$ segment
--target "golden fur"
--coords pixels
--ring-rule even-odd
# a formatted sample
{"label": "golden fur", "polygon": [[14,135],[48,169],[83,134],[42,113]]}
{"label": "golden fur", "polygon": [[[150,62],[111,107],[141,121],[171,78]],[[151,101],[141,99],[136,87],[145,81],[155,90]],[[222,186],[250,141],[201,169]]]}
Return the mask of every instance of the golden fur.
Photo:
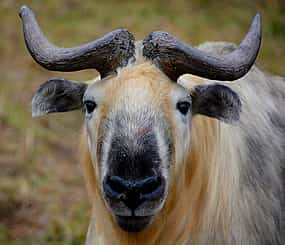
{"label": "golden fur", "polygon": [[[225,215],[226,200],[230,197],[224,197],[225,193],[221,191],[225,185],[220,178],[224,178],[223,173],[218,173],[218,167],[214,159],[211,161],[206,157],[209,155],[215,156],[215,150],[213,146],[217,144],[217,140],[216,135],[219,131],[218,124],[215,120],[197,116],[193,122],[192,145],[192,149],[185,165],[178,176],[174,176],[175,181],[174,185],[168,195],[168,200],[156,221],[146,230],[139,234],[127,233],[121,230],[113,221],[105,207],[95,175],[93,166],[88,152],[88,148],[86,144],[82,148],[83,158],[81,162],[83,167],[89,194],[93,208],[92,214],[96,221],[96,240],[102,238],[103,244],[178,244],[189,239],[189,234],[194,235],[196,242],[202,229],[214,229],[213,224],[214,222],[219,229],[226,229],[228,224],[223,224],[222,214]],[[214,189],[219,190],[218,193],[213,193]],[[218,176],[212,180],[210,176]],[[212,206],[216,210],[209,210]],[[221,213],[215,213],[219,209]],[[207,138],[203,137],[206,133]],[[204,138],[205,142],[200,141]]]}
{"label": "golden fur", "polygon": [[[258,231],[273,233],[269,226],[263,226],[252,231],[251,227],[262,225],[264,221],[263,211],[268,209],[259,206],[258,202],[262,200],[269,208],[274,205],[278,205],[273,197],[259,196],[262,192],[255,194],[250,190],[241,193],[241,181],[244,165],[247,164],[245,138],[248,129],[241,130],[242,126],[251,124],[248,117],[251,112],[256,119],[255,123],[264,130],[269,126],[269,120],[266,116],[266,112],[270,106],[271,101],[263,103],[253,95],[255,88],[245,80],[231,86],[241,97],[244,107],[240,125],[228,125],[217,120],[198,115],[193,118],[191,128],[191,145],[185,146],[186,150],[182,159],[182,164],[171,166],[173,174],[170,180],[171,184],[166,203],[156,219],[146,229],[138,233],[128,233],[124,231],[114,222],[103,201],[99,184],[96,178],[96,170],[89,154],[85,132],[81,149],[82,165],[92,206],[92,217],[87,238],[87,244],[111,245],[130,244],[192,244],[261,244],[258,235]],[[105,99],[106,105],[111,106],[114,99],[118,100],[122,91],[130,90],[133,86],[142,88],[150,93],[150,98],[156,98],[149,103],[164,105],[163,109],[172,125],[171,129],[175,140],[175,151],[177,155],[178,147],[181,142],[176,142],[178,138],[175,130],[173,116],[169,104],[169,96],[171,92],[171,83],[165,75],[151,64],[147,62],[140,62],[135,65],[131,65],[121,70],[107,89],[109,96]],[[209,81],[193,76],[185,76],[178,82],[190,90],[196,84],[206,83]],[[263,81],[259,81],[262,85],[260,93],[266,97],[269,89],[266,84],[266,79],[263,74]],[[255,79],[262,74],[254,67],[251,77]],[[100,117],[104,118],[104,114],[110,109],[106,108],[100,112]],[[271,169],[273,177],[277,170],[273,166]],[[272,222],[271,217],[267,217],[268,222]]]}
{"label": "golden fur", "polygon": [[[92,162],[90,158],[87,145],[83,143],[82,150],[82,165],[84,170],[88,191],[93,207],[93,215],[96,225],[96,240],[102,241],[102,244],[176,244],[189,239],[189,233],[197,240],[202,229],[213,229],[213,220],[219,227],[223,221],[220,213],[215,212],[214,217],[209,207],[214,206],[221,206],[220,209],[224,210],[226,199],[223,192],[217,193],[219,198],[213,197],[214,193],[209,188],[210,185],[215,185],[219,190],[224,183],[220,183],[221,175],[217,169],[215,162],[214,156],[218,154],[216,146],[218,142],[221,129],[220,123],[215,120],[198,116],[194,118],[192,128],[192,144],[189,156],[186,161],[177,172],[177,176],[173,176],[173,185],[168,195],[168,199],[164,207],[159,216],[146,230],[137,234],[129,233],[124,232],[114,223],[104,204],[100,191]],[[148,91],[169,91],[171,88],[158,88],[158,86],[166,86],[166,82],[159,83],[157,78],[167,79],[163,74],[152,65],[145,63],[136,68],[134,67],[121,71],[119,76],[115,79],[121,79],[109,85],[113,87],[107,89],[114,99],[116,96],[122,85],[124,90],[130,87],[130,82],[123,83],[122,81],[132,81],[133,78],[137,84],[140,80],[140,77],[145,76],[154,82],[149,84]],[[165,111],[171,121],[172,116],[167,101],[165,101]],[[101,111],[100,117],[104,117],[105,109]],[[213,156],[212,162],[208,160],[208,155]],[[162,98],[156,95],[152,98]],[[212,203],[216,200],[220,201],[217,203]],[[209,178],[216,175],[215,179]],[[223,224],[225,229],[228,224]],[[109,100],[110,105],[111,98],[105,100]],[[147,86],[146,83],[142,86]]]}

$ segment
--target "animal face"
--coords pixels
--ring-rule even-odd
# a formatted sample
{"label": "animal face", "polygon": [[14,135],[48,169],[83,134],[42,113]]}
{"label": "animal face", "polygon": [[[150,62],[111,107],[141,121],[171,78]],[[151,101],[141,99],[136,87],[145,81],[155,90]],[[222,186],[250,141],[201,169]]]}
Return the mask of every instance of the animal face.
{"label": "animal face", "polygon": [[144,63],[122,69],[116,76],[107,77],[88,86],[73,82],[60,79],[53,79],[43,85],[33,99],[33,113],[37,115],[48,112],[65,111],[79,107],[84,108],[87,128],[89,149],[98,185],[106,206],[120,227],[129,232],[140,231],[149,225],[159,213],[167,199],[168,193],[181,174],[184,163],[188,156],[191,136],[191,118],[197,114],[202,114],[226,121],[238,120],[241,105],[238,96],[229,88],[218,84],[194,86],[191,90],[171,81],[158,69],[150,63]]}
{"label": "animal face", "polygon": [[162,208],[167,196],[170,181],[172,174],[170,170],[175,168],[175,142],[183,142],[173,136],[184,136],[184,145],[190,142],[191,97],[185,89],[171,82],[157,69],[151,65],[138,65],[140,66],[125,69],[116,77],[104,79],[90,86],[84,94],[83,101],[85,108],[89,147],[97,178],[106,205],[119,225],[127,231],[139,231],[149,224]]}
{"label": "animal face", "polygon": [[168,194],[183,171],[183,165],[189,154],[191,135],[191,118],[199,113],[228,123],[238,120],[241,109],[241,103],[237,94],[225,85],[214,83],[201,85],[187,84],[185,87],[176,82],[179,76],[188,73],[215,80],[235,80],[246,74],[254,62],[260,46],[261,34],[261,25],[260,14],[255,17],[248,33],[239,47],[227,54],[219,56],[211,55],[187,45],[168,33],[162,32],[151,33],[139,45],[135,46],[133,35],[126,30],[116,30],[90,43],[72,48],[61,48],[51,44],[44,36],[31,10],[23,6],[20,11],[26,44],[33,58],[41,65],[49,70],[64,71],[75,71],[90,68],[96,68],[103,79],[90,85],[58,78],[51,79],[42,85],[33,97],[32,106],[33,117],[55,112],[63,112],[83,108],[85,112],[89,150],[96,178],[96,182],[106,206],[119,226],[126,231],[137,232],[147,227],[159,214],[168,198]]}

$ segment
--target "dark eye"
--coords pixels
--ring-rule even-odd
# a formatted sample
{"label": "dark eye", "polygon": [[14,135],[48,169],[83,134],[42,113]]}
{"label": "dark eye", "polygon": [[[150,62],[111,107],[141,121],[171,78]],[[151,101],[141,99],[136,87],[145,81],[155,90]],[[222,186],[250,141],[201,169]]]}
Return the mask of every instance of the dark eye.
{"label": "dark eye", "polygon": [[176,106],[177,109],[184,115],[186,115],[187,114],[189,110],[191,105],[190,103],[186,101],[181,101],[183,102],[178,102]]}
{"label": "dark eye", "polygon": [[84,103],[87,113],[92,113],[96,107],[98,105],[93,101],[85,101]]}

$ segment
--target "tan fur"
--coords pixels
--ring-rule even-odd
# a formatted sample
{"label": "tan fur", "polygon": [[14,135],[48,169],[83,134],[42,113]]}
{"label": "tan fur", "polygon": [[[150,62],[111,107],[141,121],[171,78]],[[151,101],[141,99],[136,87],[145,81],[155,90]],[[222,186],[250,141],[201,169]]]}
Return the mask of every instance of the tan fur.
{"label": "tan fur", "polygon": [[[180,175],[173,177],[173,184],[168,196],[168,200],[158,218],[144,231],[138,234],[127,233],[123,231],[114,223],[103,202],[93,166],[88,152],[88,148],[86,144],[82,148],[83,158],[82,162],[90,197],[92,201],[93,209],[93,215],[95,219],[96,238],[104,244],[173,244],[173,242],[186,242],[189,238],[190,233],[198,240],[200,229],[212,229],[213,219],[214,218],[218,224],[220,220],[220,214],[214,214],[218,217],[209,217],[212,211],[205,212],[205,201],[209,202],[214,201],[209,198],[206,200],[207,194],[211,194],[209,187],[209,183],[216,185],[220,184],[217,179],[210,180],[209,177],[216,168],[214,161],[209,161],[206,156],[215,155],[213,146],[217,144],[217,139],[218,123],[214,120],[198,116],[193,120],[192,133],[192,148],[191,153],[188,157],[186,162],[179,171],[175,171]],[[153,94],[152,98],[161,99],[152,103],[160,102],[164,104],[164,110],[169,120],[173,122],[169,102],[163,100],[169,97],[171,86],[165,82],[167,78],[158,70],[148,63],[144,63],[135,68],[133,67],[121,71],[119,76],[109,86],[106,91],[113,96],[106,98],[105,108],[100,111],[100,118],[104,118],[104,114],[109,110],[107,106],[112,104],[113,98],[118,98],[121,89],[126,90],[133,86],[148,86],[147,91]],[[221,196],[219,204],[212,204],[222,206],[225,198]],[[152,82],[146,83],[143,78],[145,75]],[[203,218],[208,220],[208,225],[204,225]],[[201,139],[206,139],[208,142],[201,142]],[[160,83],[158,77],[163,80]],[[209,136],[207,138],[203,137],[205,135]],[[175,130],[174,125],[171,129]]]}
{"label": "tan fur", "polygon": [[[214,120],[196,117],[194,120],[193,125],[192,150],[184,169],[182,169],[182,175],[174,177],[176,181],[171,191],[168,195],[168,200],[158,219],[145,230],[138,235],[128,234],[124,232],[115,224],[107,211],[97,186],[93,170],[92,163],[89,157],[88,150],[85,153],[85,158],[83,165],[87,183],[92,193],[90,195],[93,206],[93,215],[96,220],[96,239],[102,235],[106,239],[103,244],[171,244],[188,240],[191,233],[195,237],[194,241],[198,239],[201,229],[213,229],[213,220],[219,226],[221,219],[220,214],[216,214],[216,206],[220,205],[221,211],[225,212],[223,202],[226,201],[222,191],[218,193],[219,199],[219,203],[213,203],[217,198],[212,196],[213,200],[209,196],[206,201],[207,194],[216,195],[210,191],[215,188],[209,188],[209,177],[217,173],[211,173],[216,170],[215,161],[208,161],[207,156],[209,154],[214,153],[213,144],[215,146],[217,125]],[[219,173],[216,179],[211,179],[211,185],[217,185],[217,189],[221,190],[221,186],[225,183],[219,183]],[[213,137],[207,137],[207,142],[203,142],[197,140],[207,133]],[[212,217],[212,210],[208,210],[213,204],[215,208],[214,213],[214,217]],[[207,200],[209,207],[204,207]],[[207,224],[202,221],[205,219]],[[197,146],[194,142],[198,142]]]}
{"label": "tan fur", "polygon": [[[264,222],[264,216],[258,208],[258,200],[250,193],[240,193],[241,164],[245,164],[246,151],[245,146],[245,132],[241,131],[238,125],[228,125],[216,120],[201,116],[195,116],[192,121],[191,132],[191,145],[185,153],[182,165],[171,165],[173,175],[170,180],[171,185],[166,202],[162,210],[151,225],[141,232],[137,233],[128,233],[123,231],[114,222],[103,201],[94,166],[98,163],[92,163],[86,141],[82,145],[82,165],[92,206],[92,221],[88,230],[87,244],[102,244],[106,245],[121,244],[161,244],[165,245],[176,244],[259,244],[259,238],[255,237],[254,231],[249,231],[250,224],[259,226],[258,222]],[[176,149],[181,142],[176,142],[178,138],[171,109],[169,96],[171,92],[172,84],[164,74],[148,62],[141,62],[136,65],[131,65],[121,70],[118,76],[113,78],[113,82],[108,83],[106,90],[108,95],[104,100],[105,107],[100,111],[100,118],[104,118],[106,114],[114,103],[120,101],[120,96],[125,95],[126,91],[141,87],[143,91],[148,91],[149,97],[142,96],[142,100],[149,98],[148,103],[162,107],[170,122]],[[238,92],[243,101],[251,101],[244,104],[244,113],[241,118],[242,123],[249,124],[248,119],[249,114],[253,114],[261,121],[255,121],[256,127],[268,127],[268,121],[265,112],[271,105],[262,103],[252,95],[253,87],[247,84],[247,80],[230,86]],[[186,76],[179,81],[190,90],[194,85],[208,82],[209,81],[193,76]],[[266,197],[261,197],[268,206],[272,205],[273,200]],[[265,88],[261,89],[260,93],[266,95],[269,88],[261,81]],[[246,221],[245,216],[256,212],[258,214]],[[269,227],[260,227],[265,232],[271,232]],[[138,101],[141,95],[137,94]],[[272,175],[276,174],[273,168]],[[251,76],[255,79],[255,73]]]}

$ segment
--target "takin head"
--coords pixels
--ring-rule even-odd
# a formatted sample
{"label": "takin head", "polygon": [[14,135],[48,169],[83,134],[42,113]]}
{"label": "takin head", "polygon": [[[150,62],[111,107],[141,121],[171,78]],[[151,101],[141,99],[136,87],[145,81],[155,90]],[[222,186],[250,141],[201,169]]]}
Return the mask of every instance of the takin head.
{"label": "takin head", "polygon": [[254,62],[260,46],[261,34],[260,16],[256,15],[249,32],[239,47],[229,54],[215,57],[187,45],[165,32],[153,32],[136,48],[132,34],[125,30],[116,30],[93,42],[74,48],[60,48],[48,42],[41,31],[31,10],[23,6],[19,12],[22,19],[25,39],[28,49],[35,60],[41,65],[50,70],[71,71],[94,68],[99,71],[102,79],[89,85],[59,78],[50,79],[41,86],[33,97],[32,106],[33,117],[55,112],[64,112],[77,109],[84,109],[85,113],[89,151],[94,169],[97,183],[106,206],[119,226],[126,231],[137,232],[143,230],[160,212],[177,177],[189,153],[191,134],[191,121],[193,116],[200,114],[230,123],[238,120],[241,109],[241,103],[238,95],[228,87],[217,83],[201,85],[185,86],[176,82],[179,76],[188,73],[216,80],[234,80],[246,74]]}

